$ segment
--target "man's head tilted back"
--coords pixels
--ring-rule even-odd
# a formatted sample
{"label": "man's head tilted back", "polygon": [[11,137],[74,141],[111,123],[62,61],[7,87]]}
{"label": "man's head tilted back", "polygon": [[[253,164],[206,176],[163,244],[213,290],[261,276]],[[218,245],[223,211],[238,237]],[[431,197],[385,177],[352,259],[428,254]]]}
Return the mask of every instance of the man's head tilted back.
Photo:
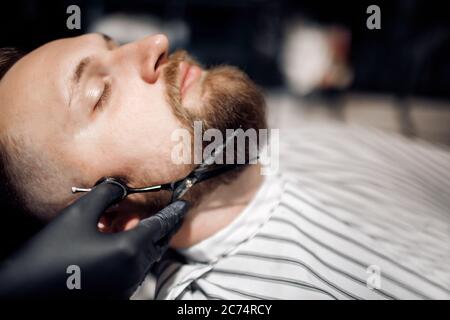
{"label": "man's head tilted back", "polygon": [[[168,57],[168,39],[162,35],[154,35],[120,47],[106,37],[98,34],[89,35],[53,41],[20,58],[11,50],[0,49],[0,71],[4,70],[0,83],[0,147],[3,167],[11,187],[19,197],[23,207],[34,214],[48,220],[76,198],[71,192],[71,186],[91,186],[103,176],[121,177],[131,186],[136,187],[169,182],[182,178],[192,169],[194,165],[175,165],[171,159],[172,149],[176,143],[170,136],[177,128],[191,128],[194,120],[201,120],[206,128],[229,129],[265,128],[264,100],[261,93],[245,74],[233,67],[225,66],[204,70],[184,52],[178,52]],[[120,205],[122,210],[140,216],[145,216],[166,204],[168,194],[135,195]],[[192,194],[197,194],[196,201],[207,191],[198,187]],[[198,66],[189,69],[189,64]]]}

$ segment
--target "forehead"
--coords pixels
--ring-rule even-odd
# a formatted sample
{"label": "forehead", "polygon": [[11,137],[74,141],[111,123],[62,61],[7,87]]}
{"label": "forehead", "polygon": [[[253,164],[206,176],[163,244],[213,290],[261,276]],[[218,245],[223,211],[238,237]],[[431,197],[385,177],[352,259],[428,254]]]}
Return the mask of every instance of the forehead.
{"label": "forehead", "polygon": [[0,125],[2,129],[13,127],[16,132],[22,127],[26,127],[38,129],[46,124],[48,130],[50,123],[63,125],[62,121],[66,113],[69,94],[69,82],[76,64],[81,57],[98,49],[101,38],[96,35],[85,35],[85,36],[56,40],[42,46],[23,57],[9,70],[0,82],[0,101],[2,117],[0,117]]}

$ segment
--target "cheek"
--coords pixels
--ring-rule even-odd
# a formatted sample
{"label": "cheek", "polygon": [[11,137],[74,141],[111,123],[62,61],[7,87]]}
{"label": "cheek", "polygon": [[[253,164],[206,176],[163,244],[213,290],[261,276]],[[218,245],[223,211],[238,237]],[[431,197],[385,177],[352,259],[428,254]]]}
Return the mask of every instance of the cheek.
{"label": "cheek", "polygon": [[117,150],[127,150],[128,155],[136,160],[140,159],[155,164],[159,164],[170,160],[172,147],[175,143],[172,140],[171,136],[174,131],[182,126],[172,113],[170,108],[162,97],[155,96],[149,101],[135,101],[127,106],[123,112],[118,113],[115,121],[120,127],[120,135],[114,134],[113,144],[116,144]]}
{"label": "cheek", "polygon": [[171,160],[172,147],[176,145],[176,141],[172,141],[171,134],[177,129],[181,127],[181,123],[175,117],[163,94],[155,86],[154,90],[147,90],[145,95],[138,95],[136,90],[125,99],[121,99],[111,110],[102,110],[103,114],[88,128],[84,134],[79,136],[78,145],[82,146],[85,162],[89,164],[89,169],[96,178],[107,175],[122,175],[128,177],[131,181],[166,182],[180,178],[186,172],[186,168],[174,165]]}
{"label": "cheek", "polygon": [[130,174],[133,181],[141,181],[146,178],[151,182],[160,183],[172,181],[180,177],[185,172],[181,166],[176,166],[172,161],[172,149],[176,145],[176,141],[172,141],[172,133],[182,125],[170,114],[157,112],[144,111],[140,114],[146,114],[147,116],[132,118],[124,129],[125,135],[122,139],[121,145],[116,147],[119,150],[127,150],[126,154],[127,160],[132,167],[130,167]]}

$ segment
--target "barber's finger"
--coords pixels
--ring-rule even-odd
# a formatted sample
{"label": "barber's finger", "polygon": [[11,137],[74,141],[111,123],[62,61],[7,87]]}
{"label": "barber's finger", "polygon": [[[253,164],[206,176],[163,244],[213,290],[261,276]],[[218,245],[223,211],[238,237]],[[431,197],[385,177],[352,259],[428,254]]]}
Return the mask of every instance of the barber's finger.
{"label": "barber's finger", "polygon": [[113,204],[122,199],[124,190],[120,186],[110,183],[101,183],[92,189],[90,192],[83,196],[65,210],[71,212],[68,214],[73,214],[77,215],[80,222],[86,226],[92,226],[97,227],[97,223],[104,211]]}
{"label": "barber's finger", "polygon": [[150,217],[139,222],[138,226],[131,231],[140,238],[145,237],[146,239],[150,239],[154,241],[158,241],[159,240],[170,233],[173,229],[177,227],[182,219],[186,214],[189,209],[189,203],[182,200],[180,200],[173,203],[166,207],[156,214]]}

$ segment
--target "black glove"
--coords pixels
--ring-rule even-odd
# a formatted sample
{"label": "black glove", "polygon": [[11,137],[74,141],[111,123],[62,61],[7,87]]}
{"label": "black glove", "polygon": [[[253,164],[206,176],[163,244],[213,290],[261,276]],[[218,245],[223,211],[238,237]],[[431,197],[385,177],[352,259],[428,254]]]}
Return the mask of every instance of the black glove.
{"label": "black glove", "polygon": [[[103,212],[110,206],[121,199],[123,191],[118,185],[103,182],[63,211],[21,249],[10,258],[3,262],[0,271],[0,297],[7,298],[30,297],[34,298],[49,297],[63,298],[70,297],[93,298],[129,298],[144,278],[148,270],[155,261],[159,260],[167,248],[170,239],[188,209],[188,204],[183,201],[178,201],[170,205],[155,215],[140,222],[138,226],[131,230],[119,233],[109,234],[101,233],[97,228],[98,221]],[[81,289],[68,289],[67,281],[71,285],[81,284]],[[79,267],[80,282],[74,281]]]}

